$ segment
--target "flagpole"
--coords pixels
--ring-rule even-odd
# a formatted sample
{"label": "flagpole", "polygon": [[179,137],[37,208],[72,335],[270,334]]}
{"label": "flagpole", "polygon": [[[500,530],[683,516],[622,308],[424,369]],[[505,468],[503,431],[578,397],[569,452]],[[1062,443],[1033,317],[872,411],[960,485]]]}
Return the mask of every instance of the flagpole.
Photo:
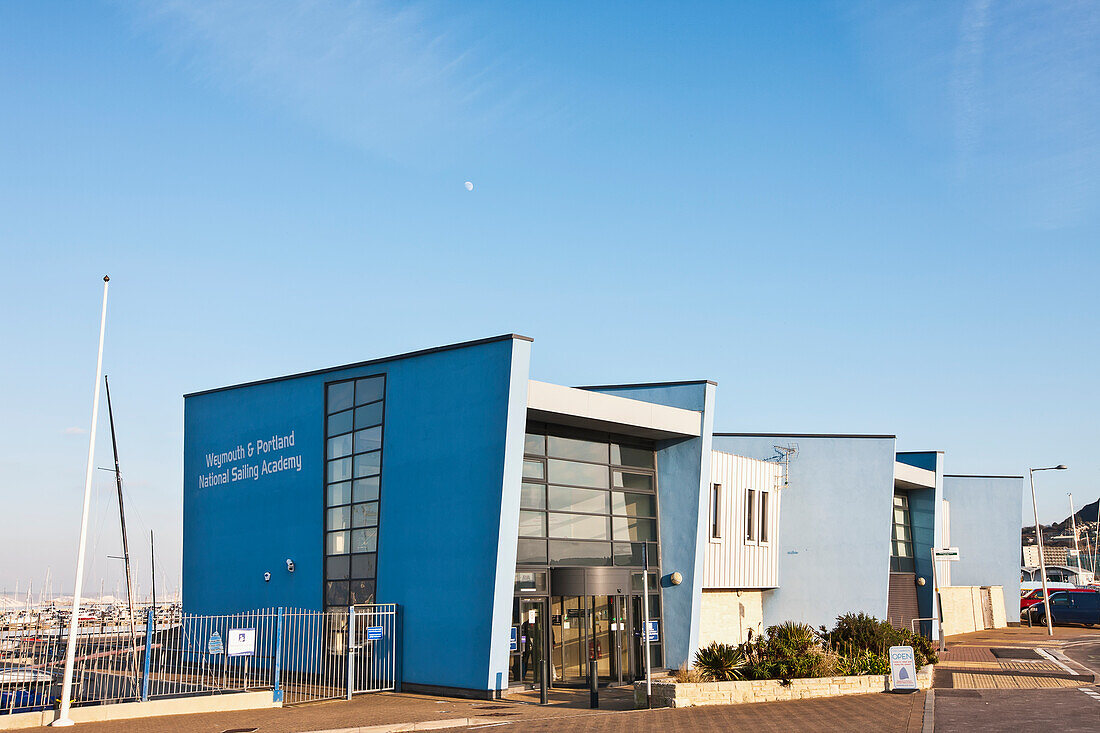
{"label": "flagpole", "polygon": [[75,658],[77,631],[79,624],[79,609],[83,578],[92,481],[94,466],[94,455],[100,391],[99,387],[102,371],[102,362],[104,342],[109,276],[103,276],[103,294],[97,360],[86,472],[83,507],[78,549],[77,565],[68,637],[59,718],[52,723],[53,726],[71,726],[75,723],[69,718],[73,671]]}

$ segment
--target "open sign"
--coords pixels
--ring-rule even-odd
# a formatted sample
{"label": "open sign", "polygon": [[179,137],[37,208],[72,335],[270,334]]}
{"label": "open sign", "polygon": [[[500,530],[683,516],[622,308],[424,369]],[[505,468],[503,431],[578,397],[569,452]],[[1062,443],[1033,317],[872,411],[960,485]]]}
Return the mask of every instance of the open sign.
{"label": "open sign", "polygon": [[916,677],[915,655],[912,646],[894,646],[889,648],[889,658],[891,673],[891,691],[914,691],[918,689]]}

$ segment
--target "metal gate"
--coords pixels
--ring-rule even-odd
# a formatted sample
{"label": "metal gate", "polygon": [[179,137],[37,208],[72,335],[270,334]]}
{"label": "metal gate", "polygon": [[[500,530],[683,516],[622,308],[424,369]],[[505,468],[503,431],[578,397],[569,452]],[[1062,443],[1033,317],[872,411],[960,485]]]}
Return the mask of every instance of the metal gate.
{"label": "metal gate", "polygon": [[289,704],[348,697],[356,693],[396,690],[396,604],[371,604],[326,611],[286,610],[284,617],[282,652],[276,678],[276,697]]}
{"label": "metal gate", "polygon": [[352,682],[350,688],[352,693],[386,691],[395,689],[396,668],[396,604],[376,604],[369,606],[355,608],[351,618],[353,643],[349,651],[348,665]]}

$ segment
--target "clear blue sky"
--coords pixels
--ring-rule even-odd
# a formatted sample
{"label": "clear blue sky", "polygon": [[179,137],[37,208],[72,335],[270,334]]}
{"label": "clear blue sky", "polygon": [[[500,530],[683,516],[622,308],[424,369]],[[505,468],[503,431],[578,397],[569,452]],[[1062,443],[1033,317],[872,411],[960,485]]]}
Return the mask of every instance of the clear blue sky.
{"label": "clear blue sky", "polygon": [[[1028,466],[1066,462],[1072,471],[1040,474],[1042,521],[1066,517],[1068,490],[1083,504],[1100,494],[1097,368],[1100,319],[1100,17],[1091,3],[428,3],[242,2],[0,3],[0,244],[8,275],[1,290],[4,394],[0,435],[0,588],[40,587],[48,565],[61,588],[70,589],[84,467],[102,274],[112,275],[107,351],[140,576],[147,573],[145,531],[156,529],[162,580],[175,590],[179,561],[183,392],[506,332],[533,336],[535,378],[567,384],[710,377],[720,383],[718,428],[733,431],[897,433],[899,449],[944,449],[949,472],[1024,473]],[[113,590],[119,576],[111,475],[98,471],[89,588]],[[111,465],[105,429],[97,464]]]}

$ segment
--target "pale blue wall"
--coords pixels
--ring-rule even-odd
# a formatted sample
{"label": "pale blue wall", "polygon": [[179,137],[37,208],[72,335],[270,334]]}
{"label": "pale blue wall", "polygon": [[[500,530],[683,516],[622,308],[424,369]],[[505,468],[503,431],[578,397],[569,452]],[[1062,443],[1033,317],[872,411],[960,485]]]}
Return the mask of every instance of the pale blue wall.
{"label": "pale blue wall", "polygon": [[[698,646],[704,552],[706,537],[706,505],[702,500],[710,483],[711,445],[716,386],[708,381],[677,384],[596,388],[599,392],[701,412],[702,431],[701,437],[658,442],[657,448],[662,600],[665,665],[674,669],[693,658]],[[674,572],[680,572],[683,578],[681,585],[672,586],[667,577]]]}
{"label": "pale blue wall", "polygon": [[[322,446],[324,382],[381,372],[387,376],[379,533],[377,601],[401,604],[403,682],[489,691],[506,678],[507,653],[500,638],[507,639],[515,559],[518,504],[530,343],[524,339],[505,337],[478,344],[187,397],[185,403],[183,597],[187,613],[219,613],[271,606],[319,608],[322,600]],[[204,453],[294,430],[294,453],[301,455],[302,471],[199,490],[196,476],[205,470]],[[295,573],[286,572],[287,557],[296,561]],[[272,572],[272,582],[263,582],[264,571]]]}
{"label": "pale blue wall", "polygon": [[798,450],[790,465],[790,482],[782,491],[779,536],[779,589],[764,595],[763,608],[765,626],[790,620],[831,627],[837,615],[860,611],[886,619],[894,478],[895,442],[894,437],[830,437],[735,435],[715,434],[713,440],[714,449],[762,460],[775,458],[775,446],[797,445]]}
{"label": "pale blue wall", "polygon": [[959,548],[959,560],[951,563],[951,584],[980,586],[1001,585],[1004,593],[1006,618],[1010,623],[1019,620],[1020,569],[1023,477],[993,477],[946,475],[944,479],[944,498],[950,505],[950,544]]}

